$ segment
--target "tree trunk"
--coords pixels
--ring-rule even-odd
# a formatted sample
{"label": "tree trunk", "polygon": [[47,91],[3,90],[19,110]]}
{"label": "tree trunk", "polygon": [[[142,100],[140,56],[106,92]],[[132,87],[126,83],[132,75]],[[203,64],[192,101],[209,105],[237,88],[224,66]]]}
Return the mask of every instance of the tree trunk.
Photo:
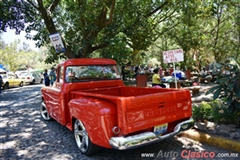
{"label": "tree trunk", "polygon": [[[52,18],[49,14],[53,9],[54,11],[54,8],[58,5],[56,4],[60,1],[57,1],[57,3],[53,5],[50,6],[52,7],[48,9],[48,12],[47,10],[43,5],[42,0],[39,0],[38,3],[39,7],[38,8],[39,12],[41,13],[45,23],[46,27],[50,34],[56,33],[57,31],[54,23]],[[61,40],[62,39],[65,50],[64,54],[68,57],[67,58],[71,59],[75,58],[75,57],[70,47],[67,45],[66,44],[63,38],[61,36]]]}

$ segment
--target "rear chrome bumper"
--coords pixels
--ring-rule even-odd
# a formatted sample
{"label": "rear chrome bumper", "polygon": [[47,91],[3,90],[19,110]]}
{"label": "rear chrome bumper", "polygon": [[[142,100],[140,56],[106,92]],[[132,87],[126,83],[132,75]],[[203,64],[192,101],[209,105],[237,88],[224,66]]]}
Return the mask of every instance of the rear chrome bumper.
{"label": "rear chrome bumper", "polygon": [[146,132],[139,134],[131,136],[125,137],[114,137],[110,138],[109,143],[114,149],[121,150],[125,150],[134,148],[152,143],[166,139],[171,137],[179,133],[180,132],[190,129],[194,124],[194,121],[191,117],[190,119],[182,122],[176,125],[173,132],[163,135],[156,135],[155,133],[151,132]]}

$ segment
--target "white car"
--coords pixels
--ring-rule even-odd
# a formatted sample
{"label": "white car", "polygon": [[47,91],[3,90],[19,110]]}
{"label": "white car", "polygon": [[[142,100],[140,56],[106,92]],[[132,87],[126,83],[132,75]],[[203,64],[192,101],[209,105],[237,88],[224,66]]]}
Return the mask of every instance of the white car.
{"label": "white car", "polygon": [[30,73],[27,71],[16,71],[15,74],[16,75],[19,77],[22,77],[20,76],[26,73]]}
{"label": "white car", "polygon": [[19,77],[23,79],[26,84],[32,84],[39,83],[43,83],[43,78],[39,73],[35,72],[29,72],[27,73],[21,74]]}

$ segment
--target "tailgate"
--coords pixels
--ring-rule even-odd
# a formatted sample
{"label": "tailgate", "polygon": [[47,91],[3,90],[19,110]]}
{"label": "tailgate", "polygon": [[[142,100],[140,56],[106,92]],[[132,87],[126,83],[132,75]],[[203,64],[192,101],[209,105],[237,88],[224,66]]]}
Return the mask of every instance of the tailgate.
{"label": "tailgate", "polygon": [[156,127],[155,126],[170,124],[172,122],[191,117],[192,113],[192,109],[191,98],[189,90],[174,90],[168,92],[151,94],[147,95],[128,97],[126,97],[119,102],[118,107],[118,124],[121,129],[123,135],[147,129]]}

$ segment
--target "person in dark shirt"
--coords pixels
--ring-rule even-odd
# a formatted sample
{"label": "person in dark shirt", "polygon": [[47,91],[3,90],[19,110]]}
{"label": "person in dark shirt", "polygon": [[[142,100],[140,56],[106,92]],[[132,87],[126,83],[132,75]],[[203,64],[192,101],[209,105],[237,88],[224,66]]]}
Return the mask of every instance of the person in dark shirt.
{"label": "person in dark shirt", "polygon": [[50,85],[50,81],[48,73],[48,70],[47,69],[43,70],[45,71],[43,75],[44,76],[44,80],[45,86],[49,86]]}

